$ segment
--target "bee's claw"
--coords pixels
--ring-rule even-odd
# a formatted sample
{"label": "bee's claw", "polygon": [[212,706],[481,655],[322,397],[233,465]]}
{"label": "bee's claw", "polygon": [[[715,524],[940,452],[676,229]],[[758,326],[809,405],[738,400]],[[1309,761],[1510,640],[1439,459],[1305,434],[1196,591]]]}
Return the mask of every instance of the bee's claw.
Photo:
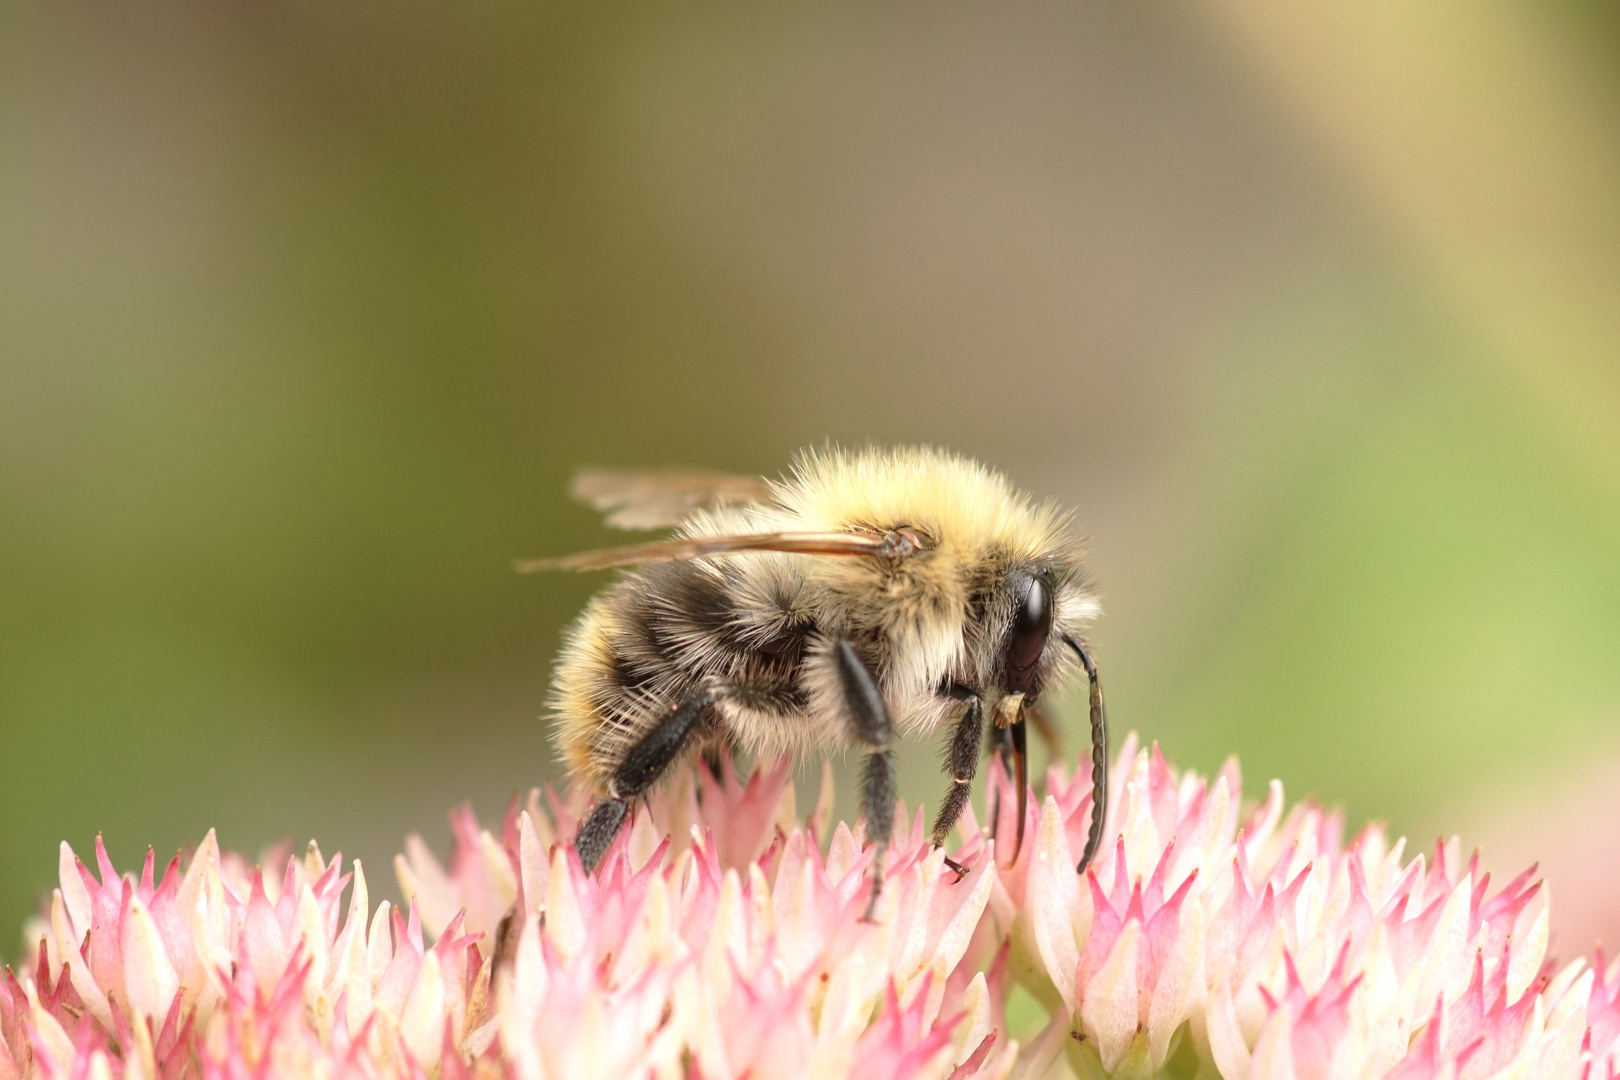
{"label": "bee's claw", "polygon": [[943,861],[946,867],[953,871],[956,877],[956,881],[959,881],[968,874],[971,868],[967,865],[956,861],[948,856],[944,856]]}

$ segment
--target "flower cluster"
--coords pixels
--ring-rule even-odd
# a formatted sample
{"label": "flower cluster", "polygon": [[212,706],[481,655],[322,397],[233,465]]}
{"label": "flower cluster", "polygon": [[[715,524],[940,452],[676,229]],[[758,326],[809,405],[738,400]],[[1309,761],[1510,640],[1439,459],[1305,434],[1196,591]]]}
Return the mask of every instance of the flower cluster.
{"label": "flower cluster", "polygon": [[[93,872],[65,844],[48,916],[31,927],[29,961],[0,981],[0,1080],[321,1077],[679,1078],[1144,1077],[1616,1080],[1620,1077],[1620,963],[1548,963],[1548,894],[1530,871],[1499,887],[1452,842],[1411,860],[1375,826],[1346,841],[1342,820],[1307,803],[1286,809],[1279,784],[1244,811],[1235,763],[1210,780],[1177,771],[1130,740],[1113,765],[1106,851],[1083,877],[1073,871],[1090,817],[1090,776],[1053,768],[1019,831],[1017,794],[1000,768],[987,770],[985,826],[968,813],[953,858],[970,869],[959,876],[927,841],[920,809],[889,845],[885,888],[873,919],[864,919],[872,850],[859,828],[833,822],[826,775],[812,817],[801,821],[786,764],[740,777],[686,771],[650,801],[592,876],[584,874],[568,843],[584,801],[535,792],[492,832],[465,809],[451,815],[456,845],[446,866],[413,836],[394,867],[408,905],[371,904],[364,869],[317,850],[249,863],[221,851],[211,832],[187,861],[120,876],[98,839]],[[1045,1011],[1008,1025],[1015,987]]]}

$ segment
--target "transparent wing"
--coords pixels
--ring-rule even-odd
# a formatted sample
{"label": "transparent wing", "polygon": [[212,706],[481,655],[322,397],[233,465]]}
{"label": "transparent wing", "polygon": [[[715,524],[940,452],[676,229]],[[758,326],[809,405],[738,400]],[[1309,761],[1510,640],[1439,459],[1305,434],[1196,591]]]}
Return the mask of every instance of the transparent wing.
{"label": "transparent wing", "polygon": [[759,534],[675,539],[586,552],[568,556],[516,561],[514,565],[519,573],[559,570],[584,571],[685,560],[734,553],[769,551],[836,556],[863,556],[896,557],[909,554],[918,549],[915,537],[902,531],[881,536],[833,532],[780,532]]}
{"label": "transparent wing", "polygon": [[697,469],[625,470],[586,468],[577,474],[570,490],[574,497],[605,513],[605,524],[625,530],[654,530],[676,526],[698,510],[768,501],[770,488],[764,479]]}

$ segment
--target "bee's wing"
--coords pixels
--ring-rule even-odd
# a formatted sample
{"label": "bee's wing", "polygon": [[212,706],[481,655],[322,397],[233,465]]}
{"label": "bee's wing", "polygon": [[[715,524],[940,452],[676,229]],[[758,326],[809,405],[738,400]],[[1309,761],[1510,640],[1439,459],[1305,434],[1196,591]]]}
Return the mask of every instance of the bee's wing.
{"label": "bee's wing", "polygon": [[586,552],[569,556],[516,561],[513,566],[521,573],[555,570],[591,571],[616,567],[678,561],[731,553],[768,551],[839,556],[897,556],[907,554],[914,549],[908,538],[891,535],[885,537],[841,532],[775,532],[758,534],[674,539]]}
{"label": "bee's wing", "polygon": [[696,469],[630,470],[587,468],[577,474],[570,490],[574,497],[605,513],[605,524],[625,530],[653,530],[676,526],[698,510],[768,501],[770,488],[764,479]]}

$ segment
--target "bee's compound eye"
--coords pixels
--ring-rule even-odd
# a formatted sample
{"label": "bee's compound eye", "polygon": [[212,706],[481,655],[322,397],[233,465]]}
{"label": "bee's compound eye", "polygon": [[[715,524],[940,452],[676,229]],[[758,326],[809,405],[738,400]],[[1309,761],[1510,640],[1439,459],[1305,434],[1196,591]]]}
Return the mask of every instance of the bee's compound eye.
{"label": "bee's compound eye", "polygon": [[[1011,682],[1018,682],[1017,675],[1028,671],[1035,666],[1044,648],[1052,627],[1054,614],[1050,590],[1044,581],[1032,575],[1020,573],[1014,576],[1013,583],[1017,603],[1006,648],[1006,662]],[[1019,685],[1011,689],[1023,689]]]}

